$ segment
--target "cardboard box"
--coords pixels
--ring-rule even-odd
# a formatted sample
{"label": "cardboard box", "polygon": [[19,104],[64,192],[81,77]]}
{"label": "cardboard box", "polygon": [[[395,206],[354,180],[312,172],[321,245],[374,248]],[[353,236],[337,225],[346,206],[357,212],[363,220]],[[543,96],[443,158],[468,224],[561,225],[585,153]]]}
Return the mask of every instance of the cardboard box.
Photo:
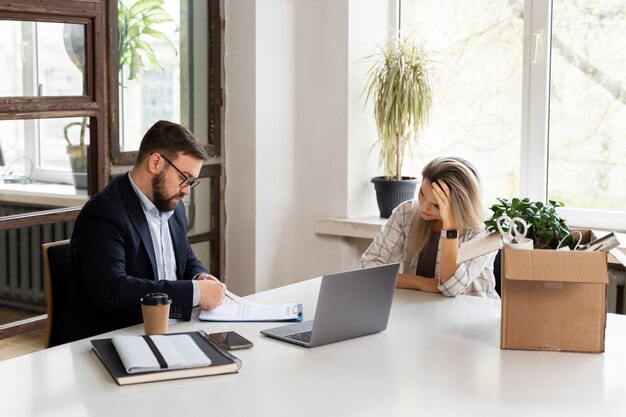
{"label": "cardboard box", "polygon": [[[502,264],[502,301],[501,348],[508,349],[541,350],[583,352],[604,352],[608,274],[607,267],[607,252],[536,250],[519,250],[503,249]],[[583,244],[592,238],[590,231],[584,231]]]}

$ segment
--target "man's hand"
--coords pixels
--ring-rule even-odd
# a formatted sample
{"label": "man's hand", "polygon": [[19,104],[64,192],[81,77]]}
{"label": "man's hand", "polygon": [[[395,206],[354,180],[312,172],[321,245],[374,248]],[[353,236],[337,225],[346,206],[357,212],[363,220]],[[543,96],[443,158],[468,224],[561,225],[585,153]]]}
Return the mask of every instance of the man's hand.
{"label": "man's hand", "polygon": [[201,273],[196,275],[195,280],[211,280],[218,281],[219,283],[219,279],[218,279],[214,276],[207,273]]}
{"label": "man's hand", "polygon": [[208,274],[201,274],[196,277],[200,294],[199,306],[202,308],[212,309],[217,307],[222,303],[225,296],[226,286],[213,276]]}

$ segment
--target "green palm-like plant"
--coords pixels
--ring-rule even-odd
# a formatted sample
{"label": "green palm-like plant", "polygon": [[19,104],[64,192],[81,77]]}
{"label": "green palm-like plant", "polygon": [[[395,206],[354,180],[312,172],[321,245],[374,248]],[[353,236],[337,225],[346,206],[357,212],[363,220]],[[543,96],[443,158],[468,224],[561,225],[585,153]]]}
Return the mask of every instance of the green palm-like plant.
{"label": "green palm-like plant", "polygon": [[144,59],[147,59],[152,66],[163,70],[156,57],[154,51],[145,37],[147,36],[167,41],[177,55],[178,49],[165,34],[155,29],[152,25],[174,21],[163,7],[164,0],[140,0],[128,8],[121,0],[118,3],[118,18],[119,40],[118,50],[119,54],[119,70],[126,66],[129,68],[128,80],[133,80],[145,67]]}
{"label": "green palm-like plant", "polygon": [[426,124],[429,118],[432,99],[429,77],[430,61],[424,49],[407,40],[395,39],[381,49],[368,73],[368,81],[364,91],[367,101],[373,100],[374,114],[379,137],[377,142],[380,146],[379,163],[388,179],[402,180],[403,158],[407,149],[411,155],[418,143],[418,134],[422,126]]}

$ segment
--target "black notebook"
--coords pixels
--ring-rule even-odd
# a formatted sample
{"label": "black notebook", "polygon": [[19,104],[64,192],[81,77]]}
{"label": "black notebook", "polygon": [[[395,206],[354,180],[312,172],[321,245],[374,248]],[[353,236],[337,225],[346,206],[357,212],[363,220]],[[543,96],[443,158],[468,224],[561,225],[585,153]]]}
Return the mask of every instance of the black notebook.
{"label": "black notebook", "polygon": [[241,365],[241,361],[212,341],[204,331],[170,334],[172,335],[189,335],[202,351],[210,359],[211,364],[207,366],[178,369],[165,369],[154,371],[138,373],[128,373],[110,338],[91,340],[93,349],[113,377],[119,385],[124,385],[148,382],[204,376],[231,373],[237,372]]}

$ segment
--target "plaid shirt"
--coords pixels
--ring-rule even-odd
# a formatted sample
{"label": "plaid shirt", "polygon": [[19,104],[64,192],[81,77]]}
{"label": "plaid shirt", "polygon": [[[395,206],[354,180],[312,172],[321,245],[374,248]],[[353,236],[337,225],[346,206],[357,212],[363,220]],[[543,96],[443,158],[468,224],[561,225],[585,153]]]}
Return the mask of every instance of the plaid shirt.
{"label": "plaid shirt", "polygon": [[[387,223],[383,225],[381,231],[374,239],[372,243],[361,257],[361,266],[365,267],[396,262],[400,262],[410,266],[403,273],[415,274],[418,263],[419,253],[409,262],[404,258],[408,245],[408,238],[411,227],[411,221],[419,208],[417,200],[410,200],[398,206],[393,212]],[[499,298],[495,288],[495,278],[493,272],[493,264],[497,251],[485,254],[460,264],[454,274],[445,282],[438,285],[439,290],[446,296],[454,296],[463,294],[493,298]],[[459,237],[459,244],[475,238],[482,233],[484,229],[465,230]],[[439,243],[436,260],[435,275],[439,280],[441,243]]]}

